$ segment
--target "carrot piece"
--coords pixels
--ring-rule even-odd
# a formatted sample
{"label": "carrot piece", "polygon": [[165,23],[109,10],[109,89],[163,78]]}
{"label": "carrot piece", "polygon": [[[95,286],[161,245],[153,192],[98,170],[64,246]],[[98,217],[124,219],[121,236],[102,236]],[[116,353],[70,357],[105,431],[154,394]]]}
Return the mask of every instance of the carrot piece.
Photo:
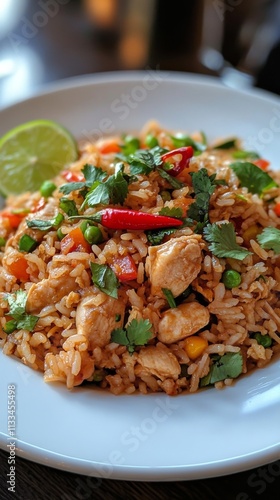
{"label": "carrot piece", "polygon": [[64,172],[63,170],[61,174],[67,182],[84,182],[85,180],[83,175],[78,173],[75,173],[69,170],[65,170]]}
{"label": "carrot piece", "polygon": [[19,257],[13,261],[8,267],[9,272],[16,277],[17,280],[26,282],[27,281],[28,281],[30,277],[28,272],[27,271],[28,263],[24,257]]}
{"label": "carrot piece", "polygon": [[274,211],[277,216],[280,217],[280,202],[278,202],[274,207]]}
{"label": "carrot piece", "polygon": [[137,267],[133,259],[130,255],[126,255],[124,256],[117,256],[113,258],[113,263],[112,261],[111,267],[115,273],[118,279],[123,282],[125,281],[129,281],[137,279]]}
{"label": "carrot piece", "polygon": [[119,145],[115,142],[107,142],[109,143],[104,143],[103,145],[99,147],[99,151],[101,154],[118,153],[122,150],[121,149]]}
{"label": "carrot piece", "polygon": [[23,214],[13,213],[8,211],[4,211],[0,213],[1,218],[2,217],[8,219],[10,227],[14,229],[18,228],[18,227],[21,222],[23,218],[26,214],[25,213]]}
{"label": "carrot piece", "polygon": [[61,251],[63,254],[67,254],[70,252],[74,251],[78,251],[90,253],[91,251],[91,246],[86,240],[80,228],[78,227],[77,227],[73,229],[61,240]]}

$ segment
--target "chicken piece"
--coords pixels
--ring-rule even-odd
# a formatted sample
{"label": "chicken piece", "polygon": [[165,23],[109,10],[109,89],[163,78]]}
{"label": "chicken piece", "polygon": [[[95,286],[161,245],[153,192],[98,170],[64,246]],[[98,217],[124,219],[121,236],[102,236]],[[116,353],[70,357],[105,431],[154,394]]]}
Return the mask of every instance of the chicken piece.
{"label": "chicken piece", "polygon": [[[158,346],[149,346],[144,348],[139,351],[137,358],[138,363],[150,374],[154,375],[162,380],[170,378],[177,380],[181,372],[181,368],[179,363],[177,359],[173,353],[165,346],[161,344],[156,345]],[[138,370],[139,374],[142,372]]]}
{"label": "chicken piece", "polygon": [[163,313],[162,318],[159,323],[157,336],[160,341],[166,344],[175,343],[195,333],[208,324],[210,317],[208,309],[197,302],[192,302],[188,303],[184,303],[175,308],[170,309]]}
{"label": "chicken piece", "polygon": [[42,280],[41,282],[35,283],[29,289],[27,297],[26,310],[28,314],[39,314],[44,307],[53,304],[60,301],[64,296],[77,289],[78,285],[76,282],[76,278],[64,275],[57,278],[50,277]]}
{"label": "chicken piece", "polygon": [[160,245],[149,247],[146,265],[146,271],[149,276],[151,284],[151,294],[160,297],[165,297],[161,289],[164,288],[171,290],[174,297],[179,296],[197,276],[200,271],[202,258],[200,246],[197,238],[185,236],[172,239]]}
{"label": "chicken piece", "polygon": [[90,293],[84,296],[77,307],[76,318],[77,333],[85,336],[89,342],[89,349],[93,349],[96,347],[103,347],[110,343],[111,333],[115,328],[122,328],[124,320],[126,301],[123,296],[116,300],[94,287],[90,290]]}

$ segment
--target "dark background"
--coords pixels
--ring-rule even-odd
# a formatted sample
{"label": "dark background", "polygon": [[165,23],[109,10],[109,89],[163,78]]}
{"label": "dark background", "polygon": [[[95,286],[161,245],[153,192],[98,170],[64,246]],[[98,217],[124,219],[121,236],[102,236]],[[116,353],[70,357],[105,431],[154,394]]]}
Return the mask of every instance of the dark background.
{"label": "dark background", "polygon": [[[279,64],[280,60],[280,1],[274,0],[171,0],[0,0],[0,108],[31,95],[47,83],[78,75],[107,71],[158,68],[164,70],[189,72],[219,76],[226,85],[239,88],[260,87],[276,94],[280,94]],[[279,498],[280,484],[280,461],[234,475],[188,482],[145,483],[94,479],[49,468],[16,457],[16,493],[9,493],[6,482],[8,467],[6,452],[0,450],[0,498],[4,500],[12,498],[26,500],[70,500],[91,498],[101,500],[129,499],[244,500],[273,500]],[[269,424],[269,417],[260,432],[265,432],[265,426]]]}
{"label": "dark background", "polygon": [[31,95],[46,83],[77,75],[108,71],[156,68],[164,70],[200,73],[220,76],[226,84],[235,87],[258,86],[280,95],[279,63],[280,59],[280,0],[75,0],[0,0],[0,107]]}

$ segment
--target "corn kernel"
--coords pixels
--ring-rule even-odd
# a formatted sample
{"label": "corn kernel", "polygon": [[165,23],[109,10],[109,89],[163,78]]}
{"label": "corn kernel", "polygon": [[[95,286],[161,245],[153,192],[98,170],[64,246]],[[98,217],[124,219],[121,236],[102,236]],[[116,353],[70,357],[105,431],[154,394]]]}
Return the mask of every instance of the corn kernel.
{"label": "corn kernel", "polygon": [[208,345],[208,344],[207,340],[201,337],[195,336],[189,336],[185,341],[185,345],[184,347],[187,354],[190,359],[193,360],[197,358],[201,355]]}
{"label": "corn kernel", "polygon": [[261,232],[261,228],[256,224],[254,224],[248,228],[244,231],[242,236],[245,242],[249,243],[251,239],[255,239],[258,233],[259,234]]}

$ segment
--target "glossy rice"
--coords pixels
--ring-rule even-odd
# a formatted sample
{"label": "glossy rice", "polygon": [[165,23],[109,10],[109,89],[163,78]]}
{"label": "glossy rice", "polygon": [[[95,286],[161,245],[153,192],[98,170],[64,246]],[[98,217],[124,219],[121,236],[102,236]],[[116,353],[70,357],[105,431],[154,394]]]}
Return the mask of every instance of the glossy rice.
{"label": "glossy rice", "polygon": [[[223,139],[219,138],[193,156],[186,167],[174,178],[180,183],[175,187],[155,168],[149,173],[137,173],[131,176],[130,164],[103,147],[112,144],[123,145],[125,139],[121,136],[80,144],[80,159],[66,169],[80,180],[85,163],[100,168],[109,176],[114,174],[116,165],[123,161],[124,174],[129,178],[127,197],[116,207],[158,214],[163,208],[178,209],[184,224],[168,234],[155,244],[147,231],[109,229],[98,223],[103,241],[74,247],[65,236],[81,226],[81,219],[72,219],[58,206],[63,195],[59,188],[66,183],[65,172],[53,180],[57,187],[49,198],[43,199],[40,192],[28,193],[7,199],[5,212],[0,212],[0,236],[5,242],[0,251],[0,339],[4,354],[16,357],[32,369],[42,371],[45,382],[61,381],[69,388],[89,384],[117,394],[145,393],[162,391],[170,395],[201,390],[205,385],[220,388],[231,385],[235,379],[276,359],[280,349],[280,259],[275,249],[263,247],[258,238],[265,228],[280,228],[280,219],[275,208],[280,199],[280,189],[277,184],[257,195],[242,185],[231,165],[234,161],[234,152],[243,148],[240,142],[227,149],[214,149]],[[203,229],[186,222],[189,208],[196,199],[192,174],[206,168],[209,177],[216,173],[216,182],[207,211],[207,224],[233,224],[237,245],[248,251],[245,258],[219,257],[211,250]],[[135,263],[136,274],[133,279],[119,279],[116,299],[103,291],[92,279],[92,264],[106,266],[118,274],[114,262],[127,256]],[[20,289],[26,292],[26,314],[38,318],[32,331],[17,326],[11,333],[5,333],[12,314],[7,297],[14,298]],[[131,350],[112,339],[112,332],[119,328],[125,332],[133,320],[138,324],[145,319],[150,328],[149,339],[141,345],[136,342]],[[146,148],[147,134],[156,138],[159,146],[168,150],[175,149],[173,137],[186,132],[164,130],[157,122],[149,122],[139,133],[140,148]],[[27,220],[51,220],[61,212],[64,218],[59,229],[52,227],[44,231],[27,226]],[[235,270],[241,278],[240,284],[232,288],[225,287],[224,278],[226,270]],[[38,243],[33,251],[20,251],[19,242],[25,233]],[[80,212],[84,199],[78,188],[67,195]],[[83,214],[89,217],[107,206],[103,204],[83,208]],[[21,216],[19,227],[13,227],[7,211]],[[190,133],[192,139],[203,145],[204,138],[200,133]],[[266,173],[278,183],[280,174],[267,168]],[[163,291],[168,290],[175,302],[174,308]]]}

